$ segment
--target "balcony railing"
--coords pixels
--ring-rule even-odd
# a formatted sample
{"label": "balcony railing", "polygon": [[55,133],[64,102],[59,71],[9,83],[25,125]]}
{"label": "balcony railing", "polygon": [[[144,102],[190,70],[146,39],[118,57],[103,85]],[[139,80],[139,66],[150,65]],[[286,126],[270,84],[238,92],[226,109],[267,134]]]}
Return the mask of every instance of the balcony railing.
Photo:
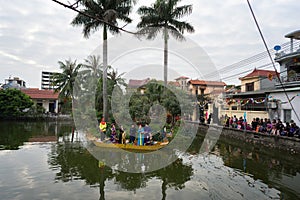
{"label": "balcony railing", "polygon": [[281,76],[281,81],[284,82],[291,82],[300,81],[300,73],[295,73],[294,75],[290,76]]}

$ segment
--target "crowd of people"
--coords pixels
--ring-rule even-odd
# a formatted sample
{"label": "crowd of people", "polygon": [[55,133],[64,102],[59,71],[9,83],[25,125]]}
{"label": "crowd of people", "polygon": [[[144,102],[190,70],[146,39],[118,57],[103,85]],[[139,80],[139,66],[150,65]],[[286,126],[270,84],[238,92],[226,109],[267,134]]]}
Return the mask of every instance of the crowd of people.
{"label": "crowd of people", "polygon": [[230,117],[226,115],[225,115],[222,120],[224,124],[225,127],[234,128],[250,131],[265,133],[271,135],[276,135],[292,137],[299,137],[300,139],[300,130],[296,123],[292,120],[288,122],[283,123],[280,119],[275,119],[271,120],[266,118],[253,118],[252,122],[248,123],[243,117],[237,118],[236,115]]}

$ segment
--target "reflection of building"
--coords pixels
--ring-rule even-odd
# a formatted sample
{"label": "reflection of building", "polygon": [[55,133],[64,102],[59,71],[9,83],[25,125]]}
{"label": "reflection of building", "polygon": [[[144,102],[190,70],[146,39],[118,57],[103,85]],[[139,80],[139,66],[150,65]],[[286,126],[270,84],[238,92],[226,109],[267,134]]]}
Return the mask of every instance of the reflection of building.
{"label": "reflection of building", "polygon": [[10,77],[7,79],[5,79],[5,83],[2,86],[3,89],[13,88],[18,89],[22,88],[26,88],[26,82],[17,77],[12,78]]}
{"label": "reflection of building", "polygon": [[58,98],[59,94],[54,92],[54,90],[40,90],[37,88],[29,88],[25,89],[21,89],[21,91],[29,96],[31,96],[30,97],[36,105],[39,105],[45,108],[46,112],[54,113],[58,113]]}
{"label": "reflection of building", "polygon": [[50,72],[42,71],[41,84],[41,89],[50,90],[48,89],[53,90],[57,88],[57,86],[54,86],[53,83],[53,75],[57,74],[59,73],[54,72]]}

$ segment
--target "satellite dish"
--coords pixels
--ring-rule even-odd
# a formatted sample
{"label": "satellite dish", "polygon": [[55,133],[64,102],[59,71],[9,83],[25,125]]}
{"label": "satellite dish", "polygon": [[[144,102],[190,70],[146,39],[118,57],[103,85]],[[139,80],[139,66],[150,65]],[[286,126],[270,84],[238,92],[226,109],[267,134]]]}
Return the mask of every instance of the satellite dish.
{"label": "satellite dish", "polygon": [[281,50],[281,46],[277,45],[274,47],[274,50],[278,51]]}

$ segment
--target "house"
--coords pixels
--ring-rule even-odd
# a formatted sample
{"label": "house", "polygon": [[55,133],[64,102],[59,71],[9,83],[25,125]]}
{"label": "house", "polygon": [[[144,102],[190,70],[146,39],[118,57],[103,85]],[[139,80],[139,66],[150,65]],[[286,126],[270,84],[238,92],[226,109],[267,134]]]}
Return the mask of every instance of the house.
{"label": "house", "polygon": [[9,77],[8,79],[5,79],[5,83],[2,86],[3,89],[13,88],[16,89],[26,88],[26,82],[18,77],[12,77],[14,78]]}
{"label": "house", "polygon": [[252,72],[243,77],[242,77],[238,79],[241,80],[241,92],[246,92],[255,91],[273,88],[275,87],[276,83],[278,83],[278,81],[279,73],[275,71],[269,70],[260,70],[255,68]]}
{"label": "house", "polygon": [[58,113],[58,101],[59,93],[54,92],[54,90],[40,90],[37,88],[25,88],[21,89],[21,91],[30,97],[36,105],[39,105],[45,108],[45,111],[51,113]]}
{"label": "house", "polygon": [[300,40],[300,30],[296,30],[284,36],[290,40],[290,45],[291,47],[289,51],[281,51],[276,53],[275,61],[280,64],[280,70],[281,82],[276,84],[276,89],[270,92],[269,96],[270,100],[269,104],[272,108],[269,113],[272,118],[280,118],[283,122],[288,122],[293,119],[296,123],[296,124],[300,125],[299,115],[300,111],[300,48],[294,45],[295,40]]}
{"label": "house", "polygon": [[186,81],[190,78],[185,76],[181,76],[175,79],[176,83],[178,83],[179,86],[178,87],[182,90],[188,90],[188,86],[187,82],[189,81]]}
{"label": "house", "polygon": [[254,118],[270,118],[269,114],[268,99],[269,93],[276,88],[276,85],[278,82],[279,73],[273,70],[261,70],[255,68],[252,72],[243,77],[239,78],[241,82],[241,91],[238,93],[227,93],[225,96],[225,101],[222,108],[221,115],[225,115],[232,116],[236,115],[238,117],[243,117],[246,112],[246,119],[249,123]]}
{"label": "house", "polygon": [[[190,94],[195,95],[198,100],[199,110],[199,112],[197,107],[194,112],[192,117],[193,121],[195,121],[202,118],[203,121],[205,115],[207,119],[207,116],[211,113],[218,113],[213,115],[215,119],[214,120],[215,122],[219,114],[219,110],[217,107],[216,102],[211,100],[217,100],[221,94],[225,91],[225,86],[227,85],[223,82],[219,81],[210,81],[200,80],[196,79],[198,80],[189,80],[187,84],[188,86],[188,90]],[[204,100],[204,96],[206,97]]]}
{"label": "house", "polygon": [[133,91],[137,90],[142,94],[144,94],[145,90],[145,85],[149,83],[150,82],[150,78],[146,78],[148,79],[138,80],[134,79],[130,79],[128,84],[127,87],[127,91],[128,89],[131,90],[135,90]]}
{"label": "house", "polygon": [[226,84],[224,82],[214,81],[197,80],[199,79],[195,80],[189,80],[187,84],[188,84],[188,89],[192,95],[206,95],[208,94],[213,95],[218,95],[224,92]]}

